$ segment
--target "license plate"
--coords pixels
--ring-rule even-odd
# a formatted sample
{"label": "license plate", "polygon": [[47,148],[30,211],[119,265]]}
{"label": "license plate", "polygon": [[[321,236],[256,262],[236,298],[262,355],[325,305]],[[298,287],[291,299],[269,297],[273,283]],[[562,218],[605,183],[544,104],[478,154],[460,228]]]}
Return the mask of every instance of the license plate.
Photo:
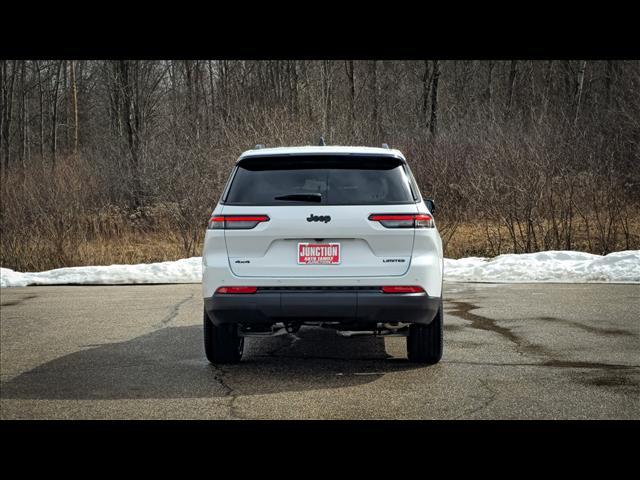
{"label": "license plate", "polygon": [[305,265],[331,265],[340,264],[341,260],[340,243],[298,243],[298,264]]}

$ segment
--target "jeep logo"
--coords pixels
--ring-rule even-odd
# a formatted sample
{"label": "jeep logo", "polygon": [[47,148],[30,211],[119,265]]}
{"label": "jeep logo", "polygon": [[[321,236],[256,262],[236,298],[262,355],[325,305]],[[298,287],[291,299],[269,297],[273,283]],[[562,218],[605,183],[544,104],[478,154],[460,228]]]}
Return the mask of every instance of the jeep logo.
{"label": "jeep logo", "polygon": [[331,216],[316,216],[312,214],[309,214],[311,215],[305,219],[309,222],[322,222],[327,223],[331,220]]}

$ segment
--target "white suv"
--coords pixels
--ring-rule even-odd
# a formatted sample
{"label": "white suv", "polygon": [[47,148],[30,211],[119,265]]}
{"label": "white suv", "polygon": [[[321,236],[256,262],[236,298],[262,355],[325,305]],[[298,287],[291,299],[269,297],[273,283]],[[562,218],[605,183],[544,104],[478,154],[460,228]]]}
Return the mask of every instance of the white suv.
{"label": "white suv", "polygon": [[343,336],[362,334],[407,336],[408,359],[415,362],[433,364],[441,360],[443,344],[443,320],[442,297],[443,261],[442,242],[435,225],[433,200],[423,200],[405,158],[399,150],[384,148],[319,146],[315,147],[257,148],[241,155],[211,216],[205,238],[203,257],[204,336],[207,359],[213,363],[235,363],[242,357],[245,337],[294,333],[303,325],[317,325],[334,329]]}

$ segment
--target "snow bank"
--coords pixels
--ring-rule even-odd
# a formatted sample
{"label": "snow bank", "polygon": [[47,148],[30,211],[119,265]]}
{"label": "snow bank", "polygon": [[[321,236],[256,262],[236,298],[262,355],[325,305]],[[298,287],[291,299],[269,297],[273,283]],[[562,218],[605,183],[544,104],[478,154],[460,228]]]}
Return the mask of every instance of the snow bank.
{"label": "snow bank", "polygon": [[[445,259],[445,281],[465,282],[513,283],[536,282],[590,283],[640,283],[640,250],[611,253],[605,256],[569,251],[552,251],[528,254],[508,254],[489,259],[476,257],[465,258],[457,260]],[[73,267],[34,273],[22,273],[0,267],[0,287],[9,287],[37,285],[88,284],[197,283],[201,282],[201,257],[194,257],[186,259],[149,264]]]}
{"label": "snow bank", "polygon": [[506,254],[491,258],[470,257],[457,260],[445,259],[445,281],[469,282],[512,283],[537,282],[587,283],[640,283],[640,249],[612,253],[604,256],[572,251],[550,251],[527,254]]}
{"label": "snow bank", "polygon": [[8,287],[38,285],[87,284],[149,284],[172,283],[200,283],[202,274],[201,257],[193,257],[187,259],[147,264],[98,266],[72,267],[34,273],[21,273],[5,268],[0,268],[0,287]]}

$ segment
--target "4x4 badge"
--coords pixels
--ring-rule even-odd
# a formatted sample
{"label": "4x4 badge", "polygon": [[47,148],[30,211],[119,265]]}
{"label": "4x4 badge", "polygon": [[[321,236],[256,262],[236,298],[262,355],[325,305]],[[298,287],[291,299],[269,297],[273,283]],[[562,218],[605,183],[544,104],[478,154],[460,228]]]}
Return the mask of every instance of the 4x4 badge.
{"label": "4x4 badge", "polygon": [[312,214],[310,214],[310,216],[305,219],[309,222],[322,222],[327,223],[331,220],[331,216],[316,216]]}

